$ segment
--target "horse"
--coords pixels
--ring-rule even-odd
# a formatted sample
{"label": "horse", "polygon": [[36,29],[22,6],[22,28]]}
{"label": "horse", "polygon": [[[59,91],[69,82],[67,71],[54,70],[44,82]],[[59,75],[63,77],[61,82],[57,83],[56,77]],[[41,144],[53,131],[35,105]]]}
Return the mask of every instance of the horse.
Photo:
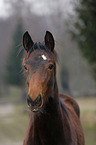
{"label": "horse", "polygon": [[22,41],[25,53],[24,54],[23,59],[23,63],[22,63],[26,72],[26,81],[28,88],[28,93],[26,99],[27,104],[29,112],[29,121],[25,134],[23,145],[85,145],[83,129],[82,128],[80,120],[80,110],[78,105],[76,101],[71,97],[64,94],[59,94],[58,86],[56,76],[56,54],[54,49],[55,47],[55,41],[53,36],[51,32],[47,31],[44,37],[44,41],[42,43],[33,41],[28,31],[27,31],[23,34],[23,38]]}

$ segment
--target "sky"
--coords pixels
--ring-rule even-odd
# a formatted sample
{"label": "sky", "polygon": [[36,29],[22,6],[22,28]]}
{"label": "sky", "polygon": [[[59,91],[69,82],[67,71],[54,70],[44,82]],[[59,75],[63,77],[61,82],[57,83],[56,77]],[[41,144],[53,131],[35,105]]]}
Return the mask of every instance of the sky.
{"label": "sky", "polygon": [[6,8],[4,5],[4,1],[2,0],[0,0],[0,17],[5,16],[7,15],[5,10]]}
{"label": "sky", "polygon": [[[49,4],[45,2],[47,1],[41,0],[42,1],[38,0],[25,0],[30,3],[33,2],[32,5],[32,7],[33,5],[32,10],[39,15],[43,15],[44,13],[47,14],[45,13],[49,14],[48,13],[50,14],[50,10],[49,10],[47,5]],[[11,8],[9,4],[7,2],[5,5],[4,0],[0,0],[0,17],[4,17],[2,18],[6,17],[5,18],[9,16],[11,13]],[[60,1],[60,6],[61,8],[64,12],[65,14],[66,12],[67,11],[71,12],[72,11],[72,7],[71,2],[73,0],[58,0]],[[43,8],[47,7],[46,8],[46,9]],[[65,8],[64,6],[65,4]],[[54,1],[55,3],[55,0]]]}

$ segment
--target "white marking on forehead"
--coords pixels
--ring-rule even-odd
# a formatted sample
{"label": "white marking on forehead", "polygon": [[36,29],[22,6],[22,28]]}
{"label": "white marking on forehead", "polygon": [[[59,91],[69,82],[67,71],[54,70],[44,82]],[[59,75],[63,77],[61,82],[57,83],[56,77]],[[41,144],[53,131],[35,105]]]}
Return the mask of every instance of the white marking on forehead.
{"label": "white marking on forehead", "polygon": [[44,54],[40,56],[44,59],[42,60],[47,60],[47,58]]}

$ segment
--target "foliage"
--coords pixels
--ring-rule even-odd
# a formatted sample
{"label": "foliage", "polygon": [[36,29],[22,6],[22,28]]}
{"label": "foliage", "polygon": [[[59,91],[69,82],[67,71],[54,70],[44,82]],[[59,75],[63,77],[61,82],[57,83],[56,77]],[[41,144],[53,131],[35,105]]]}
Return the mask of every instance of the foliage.
{"label": "foliage", "polygon": [[18,23],[15,30],[13,34],[13,38],[12,36],[13,39],[11,47],[8,55],[6,67],[6,73],[4,77],[5,83],[8,84],[13,85],[17,85],[22,86],[23,83],[22,74],[20,73],[22,66],[21,67],[22,63],[21,59],[23,54],[23,52],[22,50],[18,56],[18,53],[20,48],[17,46],[21,44],[21,41],[23,32],[23,28],[21,18],[18,22]]}
{"label": "foliage", "polygon": [[93,71],[93,74],[96,81],[96,1],[92,0],[79,0],[78,3],[75,3],[75,11],[77,15],[75,16],[77,17],[74,22],[73,25],[74,29],[71,29],[72,34],[73,38],[73,39],[77,40],[79,48],[85,58],[86,58],[90,65]]}

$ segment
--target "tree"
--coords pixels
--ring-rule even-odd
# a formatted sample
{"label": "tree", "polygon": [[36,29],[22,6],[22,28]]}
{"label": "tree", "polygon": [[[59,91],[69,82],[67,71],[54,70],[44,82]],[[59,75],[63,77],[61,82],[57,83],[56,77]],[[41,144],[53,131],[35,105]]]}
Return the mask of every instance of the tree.
{"label": "tree", "polygon": [[21,19],[19,19],[18,23],[15,30],[13,34],[13,39],[11,47],[9,52],[8,57],[6,63],[7,61],[6,68],[6,73],[4,77],[5,83],[12,85],[17,85],[22,86],[23,82],[22,76],[20,72],[20,71],[22,67],[21,64],[22,66],[22,61],[21,61],[23,53],[23,52],[22,50],[18,56],[18,53],[20,48],[17,46],[21,44],[21,41],[23,33],[23,28]]}
{"label": "tree", "polygon": [[83,55],[86,59],[90,65],[93,73],[93,75],[96,81],[96,1],[92,0],[79,0],[78,3],[75,3],[75,7],[76,17],[77,17],[73,23],[73,27],[71,27],[75,29],[71,29],[71,33],[73,37],[77,42],[80,50]]}

